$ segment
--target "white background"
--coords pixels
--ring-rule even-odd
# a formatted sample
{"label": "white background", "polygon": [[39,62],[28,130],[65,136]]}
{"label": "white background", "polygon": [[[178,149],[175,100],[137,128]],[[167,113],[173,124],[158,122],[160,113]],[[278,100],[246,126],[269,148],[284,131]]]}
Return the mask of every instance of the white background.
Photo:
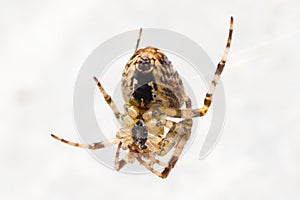
{"label": "white background", "polygon": [[[0,199],[170,199],[276,199],[299,199],[300,172],[299,117],[299,84],[300,4],[295,1],[274,0],[270,1],[198,1],[194,0],[178,1],[171,0],[159,1],[90,1],[41,1],[37,0],[23,1],[1,1],[0,2],[0,83],[1,87],[0,110]],[[200,142],[196,140],[191,148],[179,162],[166,180],[162,180],[151,174],[145,175],[129,175],[116,172],[100,165],[82,149],[72,148],[54,141],[49,134],[53,132],[71,140],[78,140],[73,122],[72,105],[73,89],[78,71],[86,58],[97,46],[114,35],[141,27],[149,27],[169,29],[186,35],[202,46],[215,63],[219,61],[225,46],[230,15],[235,17],[234,35],[231,52],[223,76],[227,104],[226,120],[222,137],[214,151],[203,161],[198,160]]]}

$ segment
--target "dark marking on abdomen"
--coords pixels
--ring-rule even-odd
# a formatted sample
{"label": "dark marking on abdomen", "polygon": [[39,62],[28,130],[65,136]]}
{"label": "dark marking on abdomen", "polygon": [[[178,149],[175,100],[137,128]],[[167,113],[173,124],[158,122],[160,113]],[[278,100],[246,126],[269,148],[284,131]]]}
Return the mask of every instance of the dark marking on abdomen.
{"label": "dark marking on abdomen", "polygon": [[136,82],[133,87],[134,90],[133,95],[134,99],[137,100],[140,105],[141,105],[142,99],[143,99],[145,106],[153,101],[152,89],[154,89],[148,84],[152,82],[154,86],[155,84],[155,80],[152,73],[144,73],[136,70],[134,73],[134,79]]}

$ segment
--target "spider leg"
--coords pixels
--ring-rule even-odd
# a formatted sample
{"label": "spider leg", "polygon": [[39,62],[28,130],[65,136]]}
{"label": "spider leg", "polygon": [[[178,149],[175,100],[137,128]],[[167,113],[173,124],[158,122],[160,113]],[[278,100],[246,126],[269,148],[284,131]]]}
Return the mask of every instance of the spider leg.
{"label": "spider leg", "polygon": [[208,91],[204,100],[204,104],[202,108],[189,110],[190,109],[177,109],[167,108],[165,112],[169,117],[184,118],[199,117],[204,116],[207,112],[211,104],[212,98],[213,93],[224,68],[226,63],[228,53],[229,53],[231,43],[232,39],[233,27],[233,17],[231,17],[230,22],[230,24],[229,33],[225,50],[221,60],[218,64],[215,72],[214,77],[211,83],[211,85]]}
{"label": "spider leg", "polygon": [[119,142],[117,149],[116,155],[115,158],[115,164],[114,166],[117,171],[118,171],[127,164],[127,161],[125,159],[119,160],[120,149],[122,145],[122,142]]}
{"label": "spider leg", "polygon": [[[154,152],[156,152],[157,155],[162,156],[166,155],[173,147],[177,142],[178,140],[178,135],[179,137],[178,131],[180,133],[184,132],[180,129],[186,129],[188,130],[184,133],[190,134],[191,129],[193,122],[191,118],[187,118],[177,122],[167,119],[162,118],[157,120],[156,119],[149,121],[147,121],[151,123],[147,123],[149,131],[150,131],[151,135],[148,139],[149,139],[148,144],[149,148]],[[159,130],[160,130],[162,126],[163,126],[169,129],[165,136],[161,135]]]}
{"label": "spider leg", "polygon": [[160,177],[162,177],[162,173],[161,173],[153,168],[154,167],[150,167],[152,166],[141,158],[141,154],[134,154],[135,158],[137,159],[139,163],[145,167],[154,174]]}
{"label": "spider leg", "polygon": [[111,108],[115,116],[118,120],[120,119],[121,115],[119,111],[115,105],[110,95],[108,95],[104,89],[101,84],[95,76],[94,79],[99,89],[103,95],[105,100],[107,103]]}
{"label": "spider leg", "polygon": [[95,76],[94,79],[99,89],[103,95],[105,100],[112,110],[115,116],[118,120],[121,125],[124,126],[128,126],[132,124],[133,122],[131,118],[127,115],[125,114],[121,114],[114,103],[110,95],[108,95],[104,89],[101,84]]}
{"label": "spider leg", "polygon": [[83,148],[91,149],[94,150],[104,148],[112,145],[117,143],[118,141],[119,143],[119,139],[116,139],[111,142],[113,143],[108,143],[98,142],[90,144],[85,145],[87,144],[76,143],[66,140],[57,136],[53,134],[50,135],[55,139],[72,146]]}
{"label": "spider leg", "polygon": [[169,130],[165,137],[163,139],[162,143],[160,147],[160,151],[159,151],[155,154],[162,156],[166,155],[180,140],[182,135],[186,136],[188,141],[190,136],[193,123],[192,119],[185,119],[179,122],[174,122],[170,121],[168,122],[172,122],[172,126]]}
{"label": "spider leg", "polygon": [[138,49],[141,37],[142,33],[142,28],[140,28],[139,33],[138,39],[136,45],[134,53],[136,53],[136,52]]}
{"label": "spider leg", "polygon": [[179,122],[173,124],[173,126],[169,131],[164,139],[169,142],[163,142],[162,145],[161,151],[156,153],[156,154],[161,156],[166,155],[175,145],[175,149],[173,153],[173,154],[168,163],[168,167],[167,165],[161,174],[158,175],[162,178],[166,178],[172,169],[175,165],[181,154],[186,143],[190,136],[191,132],[192,123],[192,119],[186,119]]}
{"label": "spider leg", "polygon": [[163,172],[162,172],[160,177],[162,178],[166,178],[169,174],[172,169],[175,165],[180,156],[185,145],[187,140],[188,140],[188,136],[186,135],[181,135],[179,141],[176,146],[172,156],[168,163],[168,167],[165,168]]}
{"label": "spider leg", "polygon": [[[132,156],[137,159],[138,158],[139,158],[138,161],[141,162],[141,161],[147,165],[148,167],[152,168],[149,163],[148,163],[143,160],[142,160],[141,156],[143,156],[147,159],[149,159],[153,162],[158,164],[164,167],[168,166],[167,164],[160,161],[156,159],[152,153],[137,153],[130,151],[124,159],[119,160],[119,156],[121,147],[122,146],[122,142],[120,142],[117,149],[115,160],[115,169],[118,171],[123,167],[129,162],[133,162],[133,160],[130,161],[131,156]],[[152,171],[151,169],[150,171]]]}
{"label": "spider leg", "polygon": [[188,138],[185,136],[181,136],[181,139],[176,147],[176,148],[171,158],[168,163],[168,164],[163,171],[164,172],[160,172],[156,170],[148,163],[142,159],[140,154],[135,154],[135,156],[139,163],[145,167],[154,174],[164,179],[165,178],[168,176],[171,170],[175,165],[179,157],[182,152],[182,151],[187,140],[186,138]]}
{"label": "spider leg", "polygon": [[208,94],[212,95],[214,90],[216,86],[220,76],[225,66],[225,65],[230,48],[232,38],[233,28],[233,17],[231,17],[230,22],[230,24],[229,33],[225,50],[221,60],[218,64],[213,81],[212,82],[209,90],[207,94]]}
{"label": "spider leg", "polygon": [[147,159],[148,159],[154,163],[155,163],[163,167],[165,167],[169,166],[165,163],[155,158],[155,155],[153,153],[147,152],[149,153],[145,153],[141,155],[146,158]]}

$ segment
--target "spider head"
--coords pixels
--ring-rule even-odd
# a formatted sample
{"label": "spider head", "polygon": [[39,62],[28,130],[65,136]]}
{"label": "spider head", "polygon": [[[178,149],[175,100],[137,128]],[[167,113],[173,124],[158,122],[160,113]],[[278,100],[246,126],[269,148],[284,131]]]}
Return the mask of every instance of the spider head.
{"label": "spider head", "polygon": [[143,121],[144,120],[140,120],[135,124],[134,125],[132,129],[132,136],[134,143],[134,144],[138,145],[141,150],[145,149],[148,147],[145,144],[147,140],[148,132],[147,128]]}

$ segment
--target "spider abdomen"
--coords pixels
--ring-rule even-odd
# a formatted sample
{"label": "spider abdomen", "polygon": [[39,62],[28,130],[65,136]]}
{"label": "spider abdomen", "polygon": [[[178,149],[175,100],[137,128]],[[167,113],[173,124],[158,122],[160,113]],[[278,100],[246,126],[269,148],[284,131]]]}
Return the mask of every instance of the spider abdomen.
{"label": "spider abdomen", "polygon": [[164,107],[175,108],[181,108],[184,102],[183,98],[184,92],[184,88],[181,80],[177,72],[173,67],[171,63],[168,59],[159,49],[151,47],[146,47],[146,48],[138,50],[131,58],[124,69],[122,75],[122,87],[123,97],[125,101],[135,105],[140,109],[146,110],[150,108],[152,104],[159,104]]}

